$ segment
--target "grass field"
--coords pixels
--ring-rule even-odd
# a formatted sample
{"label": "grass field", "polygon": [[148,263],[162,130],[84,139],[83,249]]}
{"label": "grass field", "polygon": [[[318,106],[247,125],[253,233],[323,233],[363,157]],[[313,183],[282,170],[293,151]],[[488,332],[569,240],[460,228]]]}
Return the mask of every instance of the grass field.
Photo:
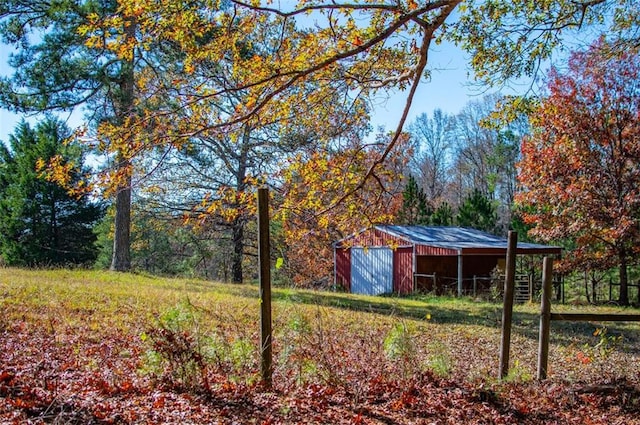
{"label": "grass field", "polygon": [[[261,386],[259,370],[259,304],[257,287],[94,271],[44,270],[35,271],[0,268],[0,423],[461,423],[640,423],[640,336],[638,323],[552,323],[549,379],[541,384],[535,381],[538,339],[539,305],[517,305],[514,314],[510,374],[503,382],[496,379],[499,355],[501,305],[465,299],[418,296],[410,298],[357,296],[348,294],[275,288],[273,293],[274,361],[273,389]],[[635,312],[629,309],[555,305],[555,312]]]}

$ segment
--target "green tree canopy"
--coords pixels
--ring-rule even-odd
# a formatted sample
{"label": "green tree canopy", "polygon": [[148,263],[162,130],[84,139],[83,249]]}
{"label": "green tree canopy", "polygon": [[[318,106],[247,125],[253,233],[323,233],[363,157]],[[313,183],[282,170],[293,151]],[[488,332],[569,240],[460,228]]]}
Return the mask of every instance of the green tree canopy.
{"label": "green tree canopy", "polygon": [[93,226],[103,215],[103,207],[91,201],[87,195],[77,196],[68,194],[65,189],[52,182],[47,181],[37,170],[38,164],[55,157],[74,170],[68,176],[75,182],[81,181],[82,177],[83,152],[77,143],[64,144],[70,133],[64,125],[53,119],[47,119],[32,129],[25,121],[19,124],[9,139],[9,146],[0,143],[0,234],[0,256],[6,264],[32,266],[43,265],[91,264],[95,259],[97,253],[94,243],[96,238],[93,232]]}
{"label": "green tree canopy", "polygon": [[398,216],[400,223],[408,225],[426,225],[430,224],[433,210],[423,190],[418,185],[413,175],[409,175],[406,185],[402,194],[403,200]]}
{"label": "green tree canopy", "polygon": [[448,202],[445,201],[440,204],[431,217],[431,221],[433,225],[438,226],[450,226],[453,224],[454,218],[453,210]]}
{"label": "green tree canopy", "polygon": [[465,199],[459,208],[456,217],[456,221],[459,226],[472,228],[491,232],[495,231],[497,220],[497,215],[495,206],[488,197],[483,194],[479,189],[474,189]]}

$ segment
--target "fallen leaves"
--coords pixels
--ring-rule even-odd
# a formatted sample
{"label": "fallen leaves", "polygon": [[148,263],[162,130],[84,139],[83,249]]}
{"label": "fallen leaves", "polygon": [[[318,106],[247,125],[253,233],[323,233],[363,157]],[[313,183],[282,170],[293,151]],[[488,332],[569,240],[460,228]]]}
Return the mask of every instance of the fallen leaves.
{"label": "fallen leaves", "polygon": [[[600,350],[568,345],[551,357],[555,369],[563,372],[542,383],[523,378],[529,373],[526,365],[535,363],[536,340],[519,333],[514,334],[512,354],[518,361],[514,382],[498,382],[492,378],[497,362],[498,330],[488,326],[403,319],[412,324],[411,341],[400,357],[389,356],[383,341],[397,327],[398,317],[304,304],[290,300],[276,304],[274,346],[274,387],[268,390],[257,381],[258,356],[234,357],[233,352],[246,346],[235,341],[257,343],[257,337],[247,327],[257,326],[255,314],[247,312],[244,296],[240,309],[231,296],[218,303],[198,298],[203,292],[193,293],[194,316],[203,315],[198,321],[187,320],[196,327],[175,327],[176,335],[197,331],[198,326],[212,325],[218,339],[208,340],[217,344],[219,360],[206,365],[207,385],[178,386],[169,374],[159,377],[143,372],[145,356],[154,339],[139,337],[154,324],[141,300],[135,313],[116,309],[115,295],[108,299],[99,296],[105,289],[87,284],[86,296],[78,285],[73,303],[29,304],[7,285],[4,294],[15,294],[11,302],[2,301],[6,319],[0,327],[0,423],[176,424],[181,423],[230,424],[530,424],[638,424],[640,411],[640,382],[634,350],[638,343],[631,335],[624,351],[615,347],[603,354]],[[428,359],[439,356],[451,366],[451,373],[438,375]],[[113,326],[96,327],[94,321],[108,322],[118,310],[120,329]],[[99,300],[92,308],[79,308],[85,298]],[[577,353],[589,355],[591,362],[584,365]],[[136,290],[149,289],[140,277]],[[50,302],[57,296],[52,290],[46,294]],[[190,333],[183,336],[188,339],[205,334]],[[303,297],[306,293],[290,293],[290,297]],[[433,305],[433,316],[443,315]],[[515,330],[527,331],[522,325]],[[192,343],[189,350],[200,346]]]}
{"label": "fallen leaves", "polygon": [[[110,341],[111,350],[100,349],[101,342],[86,342],[79,340],[73,345],[47,342],[52,336],[39,329],[29,329],[27,325],[24,332],[5,332],[1,341],[0,374],[0,422],[61,423],[173,423],[180,422],[229,424],[236,423],[274,424],[313,423],[355,424],[484,423],[524,424],[545,423],[637,423],[636,415],[640,412],[640,392],[638,383],[630,380],[590,386],[559,382],[502,384],[485,382],[477,383],[457,378],[440,378],[429,372],[414,375],[404,381],[391,373],[387,376],[371,376],[356,386],[345,374],[342,384],[314,382],[286,387],[277,385],[275,390],[267,392],[258,385],[235,384],[220,377],[209,393],[179,393],[138,376],[137,368],[140,359],[135,356],[119,356],[125,348],[134,353],[141,353],[140,339],[105,332],[104,337]],[[63,367],[70,359],[83,366],[76,368]],[[24,346],[26,350],[8,352],[7,346]],[[280,375],[275,382],[287,382]]]}

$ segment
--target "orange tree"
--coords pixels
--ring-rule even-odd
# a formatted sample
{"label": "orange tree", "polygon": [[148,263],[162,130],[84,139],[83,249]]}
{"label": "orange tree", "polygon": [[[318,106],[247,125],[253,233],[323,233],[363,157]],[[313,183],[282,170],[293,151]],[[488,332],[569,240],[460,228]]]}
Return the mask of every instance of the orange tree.
{"label": "orange tree", "polygon": [[571,265],[583,265],[592,269],[602,269],[618,265],[620,281],[620,304],[628,305],[627,267],[637,261],[640,238],[640,56],[635,51],[614,52],[604,40],[600,40],[585,51],[572,53],[566,72],[551,71],[548,85],[549,94],[540,103],[531,116],[533,134],[522,142],[522,159],[519,165],[519,181],[522,188],[516,199],[522,208],[524,221],[534,226],[530,233],[546,241],[568,240],[576,244],[569,257]]}
{"label": "orange tree", "polygon": [[[276,214],[277,220],[283,224],[283,236],[288,249],[283,255],[285,269],[295,285],[302,286],[326,287],[331,281],[333,266],[332,243],[356,231],[374,224],[389,223],[394,220],[402,202],[402,171],[411,155],[411,149],[399,149],[367,180],[362,190],[353,190],[361,183],[362,175],[379,159],[388,143],[389,135],[379,134],[372,143],[366,143],[356,135],[342,140],[340,145],[333,144],[321,150],[299,155],[288,160],[280,175],[282,182],[278,193],[279,203]],[[400,141],[403,147],[408,146],[408,136],[403,134]]]}

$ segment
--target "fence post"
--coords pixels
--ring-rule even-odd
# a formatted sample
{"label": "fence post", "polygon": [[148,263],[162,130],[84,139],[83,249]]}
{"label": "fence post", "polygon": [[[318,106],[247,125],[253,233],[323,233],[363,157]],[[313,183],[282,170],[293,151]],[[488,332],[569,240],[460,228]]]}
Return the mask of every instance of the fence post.
{"label": "fence post", "polygon": [[474,298],[477,297],[477,277],[475,274],[473,277],[473,296]]}
{"label": "fence post", "polygon": [[612,294],[613,296],[612,292],[613,284],[610,278],[609,283],[609,302],[613,301],[612,300]]}
{"label": "fence post", "polygon": [[507,376],[509,369],[509,365],[510,345],[513,307],[514,297],[515,275],[516,259],[517,237],[517,232],[513,231],[509,231],[508,236],[508,241],[505,276],[504,291],[504,297],[502,317],[502,331],[500,349],[499,380]]}
{"label": "fence post", "polygon": [[535,286],[534,283],[534,277],[533,273],[530,273],[528,277],[528,284],[529,298],[529,302],[532,303],[534,299],[534,290]]}
{"label": "fence post", "polygon": [[264,384],[267,388],[271,388],[272,384],[272,325],[271,302],[270,248],[269,225],[269,197],[267,188],[258,188],[258,248],[260,295],[261,319],[261,377]]}
{"label": "fence post", "polygon": [[538,356],[537,379],[542,380],[546,379],[547,375],[550,333],[551,314],[552,280],[553,259],[548,257],[544,257],[543,262],[543,276],[541,302],[540,329],[539,334],[539,347]]}

